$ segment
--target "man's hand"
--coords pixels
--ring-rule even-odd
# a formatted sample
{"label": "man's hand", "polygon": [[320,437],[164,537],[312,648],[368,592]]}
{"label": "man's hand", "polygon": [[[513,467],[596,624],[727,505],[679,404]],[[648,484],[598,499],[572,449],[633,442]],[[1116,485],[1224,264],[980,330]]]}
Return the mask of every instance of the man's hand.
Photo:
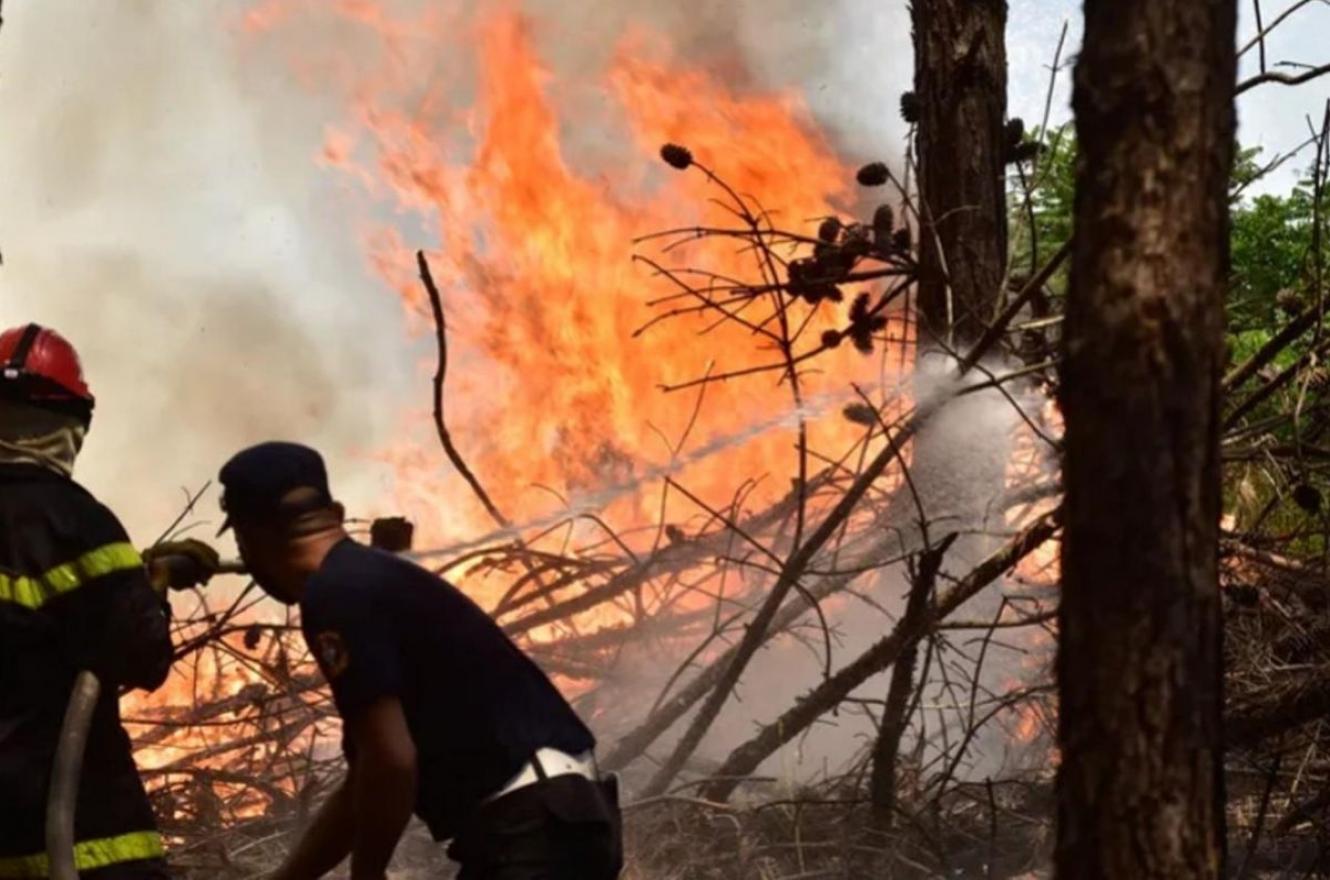
{"label": "man's hand", "polygon": [[148,569],[151,583],[161,592],[168,588],[176,589],[187,589],[206,584],[220,568],[220,559],[217,553],[211,546],[197,539],[186,539],[178,541],[162,542],[143,551],[142,556]]}

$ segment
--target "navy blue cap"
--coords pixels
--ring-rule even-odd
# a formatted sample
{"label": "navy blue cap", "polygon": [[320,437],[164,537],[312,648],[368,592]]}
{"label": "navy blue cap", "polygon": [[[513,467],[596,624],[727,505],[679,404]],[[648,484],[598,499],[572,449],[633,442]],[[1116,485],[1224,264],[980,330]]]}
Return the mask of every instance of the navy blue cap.
{"label": "navy blue cap", "polygon": [[[300,444],[285,442],[267,442],[243,450],[232,457],[221,469],[219,479],[223,487],[222,506],[227,515],[219,535],[232,525],[233,520],[267,519],[289,516],[332,504],[324,461],[318,452]],[[282,500],[295,489],[314,489],[316,494],[295,504]]]}

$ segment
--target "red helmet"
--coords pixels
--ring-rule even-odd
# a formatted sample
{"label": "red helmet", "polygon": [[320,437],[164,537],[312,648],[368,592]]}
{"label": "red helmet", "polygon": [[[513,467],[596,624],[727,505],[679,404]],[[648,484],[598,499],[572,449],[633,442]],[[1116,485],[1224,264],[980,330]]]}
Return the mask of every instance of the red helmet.
{"label": "red helmet", "polygon": [[0,332],[0,395],[52,409],[70,412],[86,420],[90,419],[95,400],[84,379],[80,359],[74,347],[56,331],[34,324],[29,324]]}

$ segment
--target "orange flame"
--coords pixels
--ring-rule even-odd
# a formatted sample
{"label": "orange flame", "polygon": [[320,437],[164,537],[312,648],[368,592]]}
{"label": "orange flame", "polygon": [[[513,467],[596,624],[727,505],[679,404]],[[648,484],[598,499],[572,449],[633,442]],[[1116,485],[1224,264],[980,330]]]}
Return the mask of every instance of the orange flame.
{"label": "orange flame", "polygon": [[[720,193],[699,174],[674,175],[654,158],[662,142],[680,142],[722,173],[736,190],[779,212],[780,222],[793,230],[848,204],[851,174],[816,130],[802,102],[792,94],[739,94],[703,71],[673,63],[661,42],[642,32],[625,35],[605,74],[603,90],[611,114],[621,114],[626,134],[609,155],[576,145],[582,132],[562,113],[553,76],[536,54],[531,23],[510,12],[491,13],[463,27],[434,13],[412,21],[393,19],[381,5],[347,0],[323,7],[378,45],[380,64],[345,83],[350,118],[329,127],[319,159],[400,212],[399,223],[364,223],[363,234],[371,266],[399,293],[416,331],[427,329],[430,312],[403,226],[414,220],[432,230],[431,264],[445,298],[452,349],[448,389],[450,429],[503,510],[513,519],[550,509],[549,495],[530,491],[540,485],[564,495],[624,480],[671,457],[667,442],[678,438],[697,400],[692,393],[663,394],[658,387],[700,377],[714,359],[716,372],[775,359],[775,351],[758,351],[747,331],[726,326],[701,335],[702,321],[685,321],[633,335],[653,314],[646,301],[675,291],[631,263],[632,241],[640,235],[679,225],[735,225],[732,216],[708,202]],[[455,501],[468,496],[444,472],[423,413],[414,413],[402,441],[381,452],[398,476],[398,504],[420,521],[426,542],[455,537],[489,523]],[[781,429],[689,469],[690,487],[723,504],[744,477],[794,472],[791,432]],[[773,375],[710,387],[695,443],[731,433],[793,407],[789,390]],[[422,52],[436,54],[473,37],[476,48],[476,92],[470,105]],[[243,24],[252,33],[271,34],[301,14],[318,15],[308,3],[270,0],[250,10]],[[756,278],[751,256],[714,249],[674,254],[731,277]],[[846,349],[818,364],[839,384],[876,375],[879,364]],[[856,433],[834,418],[813,437],[824,444]],[[654,503],[640,497],[629,521],[657,517]],[[819,374],[805,379],[811,393],[830,386]]]}
{"label": "orange flame", "polygon": [[[596,145],[566,112],[553,76],[536,53],[531,23],[511,12],[488,13],[471,22],[430,3],[416,17],[395,15],[393,4],[368,0],[261,0],[238,23],[247,40],[297,32],[305,48],[289,59],[301,86],[343,99],[346,117],[328,125],[317,161],[365,197],[358,228],[370,266],[400,297],[413,333],[429,332],[432,311],[416,273],[414,250],[425,244],[449,317],[448,411],[455,438],[500,505],[513,520],[544,513],[552,503],[529,488],[540,484],[565,495],[631,479],[668,460],[697,403],[696,393],[664,394],[658,387],[701,377],[714,360],[716,372],[775,359],[745,331],[686,320],[634,335],[654,315],[648,301],[675,292],[631,260],[634,238],[669,227],[734,225],[733,217],[710,202],[719,192],[698,173],[674,174],[655,158],[662,142],[683,142],[745,196],[772,210],[780,225],[795,230],[849,205],[851,174],[816,130],[800,99],[790,94],[740,94],[705,72],[676,64],[661,41],[645,33],[626,34],[596,88],[615,124],[611,148]],[[405,414],[400,441],[374,455],[389,462],[397,478],[393,512],[411,515],[425,544],[466,537],[489,525],[439,456],[427,408]],[[216,658],[247,651],[239,642],[176,674],[159,693],[127,699],[126,713],[150,719],[185,717],[200,703],[283,691],[246,663]],[[723,505],[746,478],[794,473],[794,439],[786,427],[761,434],[694,465],[682,474],[692,490]],[[709,388],[693,444],[733,435],[793,408],[790,391],[773,374]],[[262,702],[201,726],[190,726],[138,750],[143,766],[162,769],[189,752],[194,767],[218,769],[272,757],[232,748]],[[878,376],[881,365],[846,348],[826,356],[803,381],[808,394]],[[751,257],[720,248],[678,250],[673,257],[730,277],[757,279]],[[833,416],[812,433],[813,443],[830,446],[859,437],[861,430]],[[656,519],[658,502],[639,496],[619,504],[622,526]],[[476,71],[457,70],[446,58],[473,45]],[[783,478],[748,497],[757,505],[788,490]],[[684,518],[700,511],[672,506],[666,516]],[[610,124],[597,117],[584,124],[598,132]],[[341,50],[348,38],[357,41],[358,52]],[[262,797],[241,809],[261,809]]]}

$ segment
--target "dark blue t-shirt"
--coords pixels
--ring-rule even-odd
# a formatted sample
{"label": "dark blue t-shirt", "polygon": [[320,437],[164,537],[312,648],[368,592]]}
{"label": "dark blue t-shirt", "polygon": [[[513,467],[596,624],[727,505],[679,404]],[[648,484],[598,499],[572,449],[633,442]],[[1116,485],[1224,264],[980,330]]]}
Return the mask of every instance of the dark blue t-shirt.
{"label": "dark blue t-shirt", "polygon": [[[538,748],[551,747],[575,755],[593,748],[594,738],[546,676],[477,605],[449,583],[413,563],[348,539],[335,546],[308,584],[301,605],[303,635],[331,686],[337,709],[348,720],[385,695],[400,698],[417,750],[420,773],[416,811],[439,840],[455,835],[463,819],[516,774]],[[347,740],[347,759],[354,762],[354,751]]]}

